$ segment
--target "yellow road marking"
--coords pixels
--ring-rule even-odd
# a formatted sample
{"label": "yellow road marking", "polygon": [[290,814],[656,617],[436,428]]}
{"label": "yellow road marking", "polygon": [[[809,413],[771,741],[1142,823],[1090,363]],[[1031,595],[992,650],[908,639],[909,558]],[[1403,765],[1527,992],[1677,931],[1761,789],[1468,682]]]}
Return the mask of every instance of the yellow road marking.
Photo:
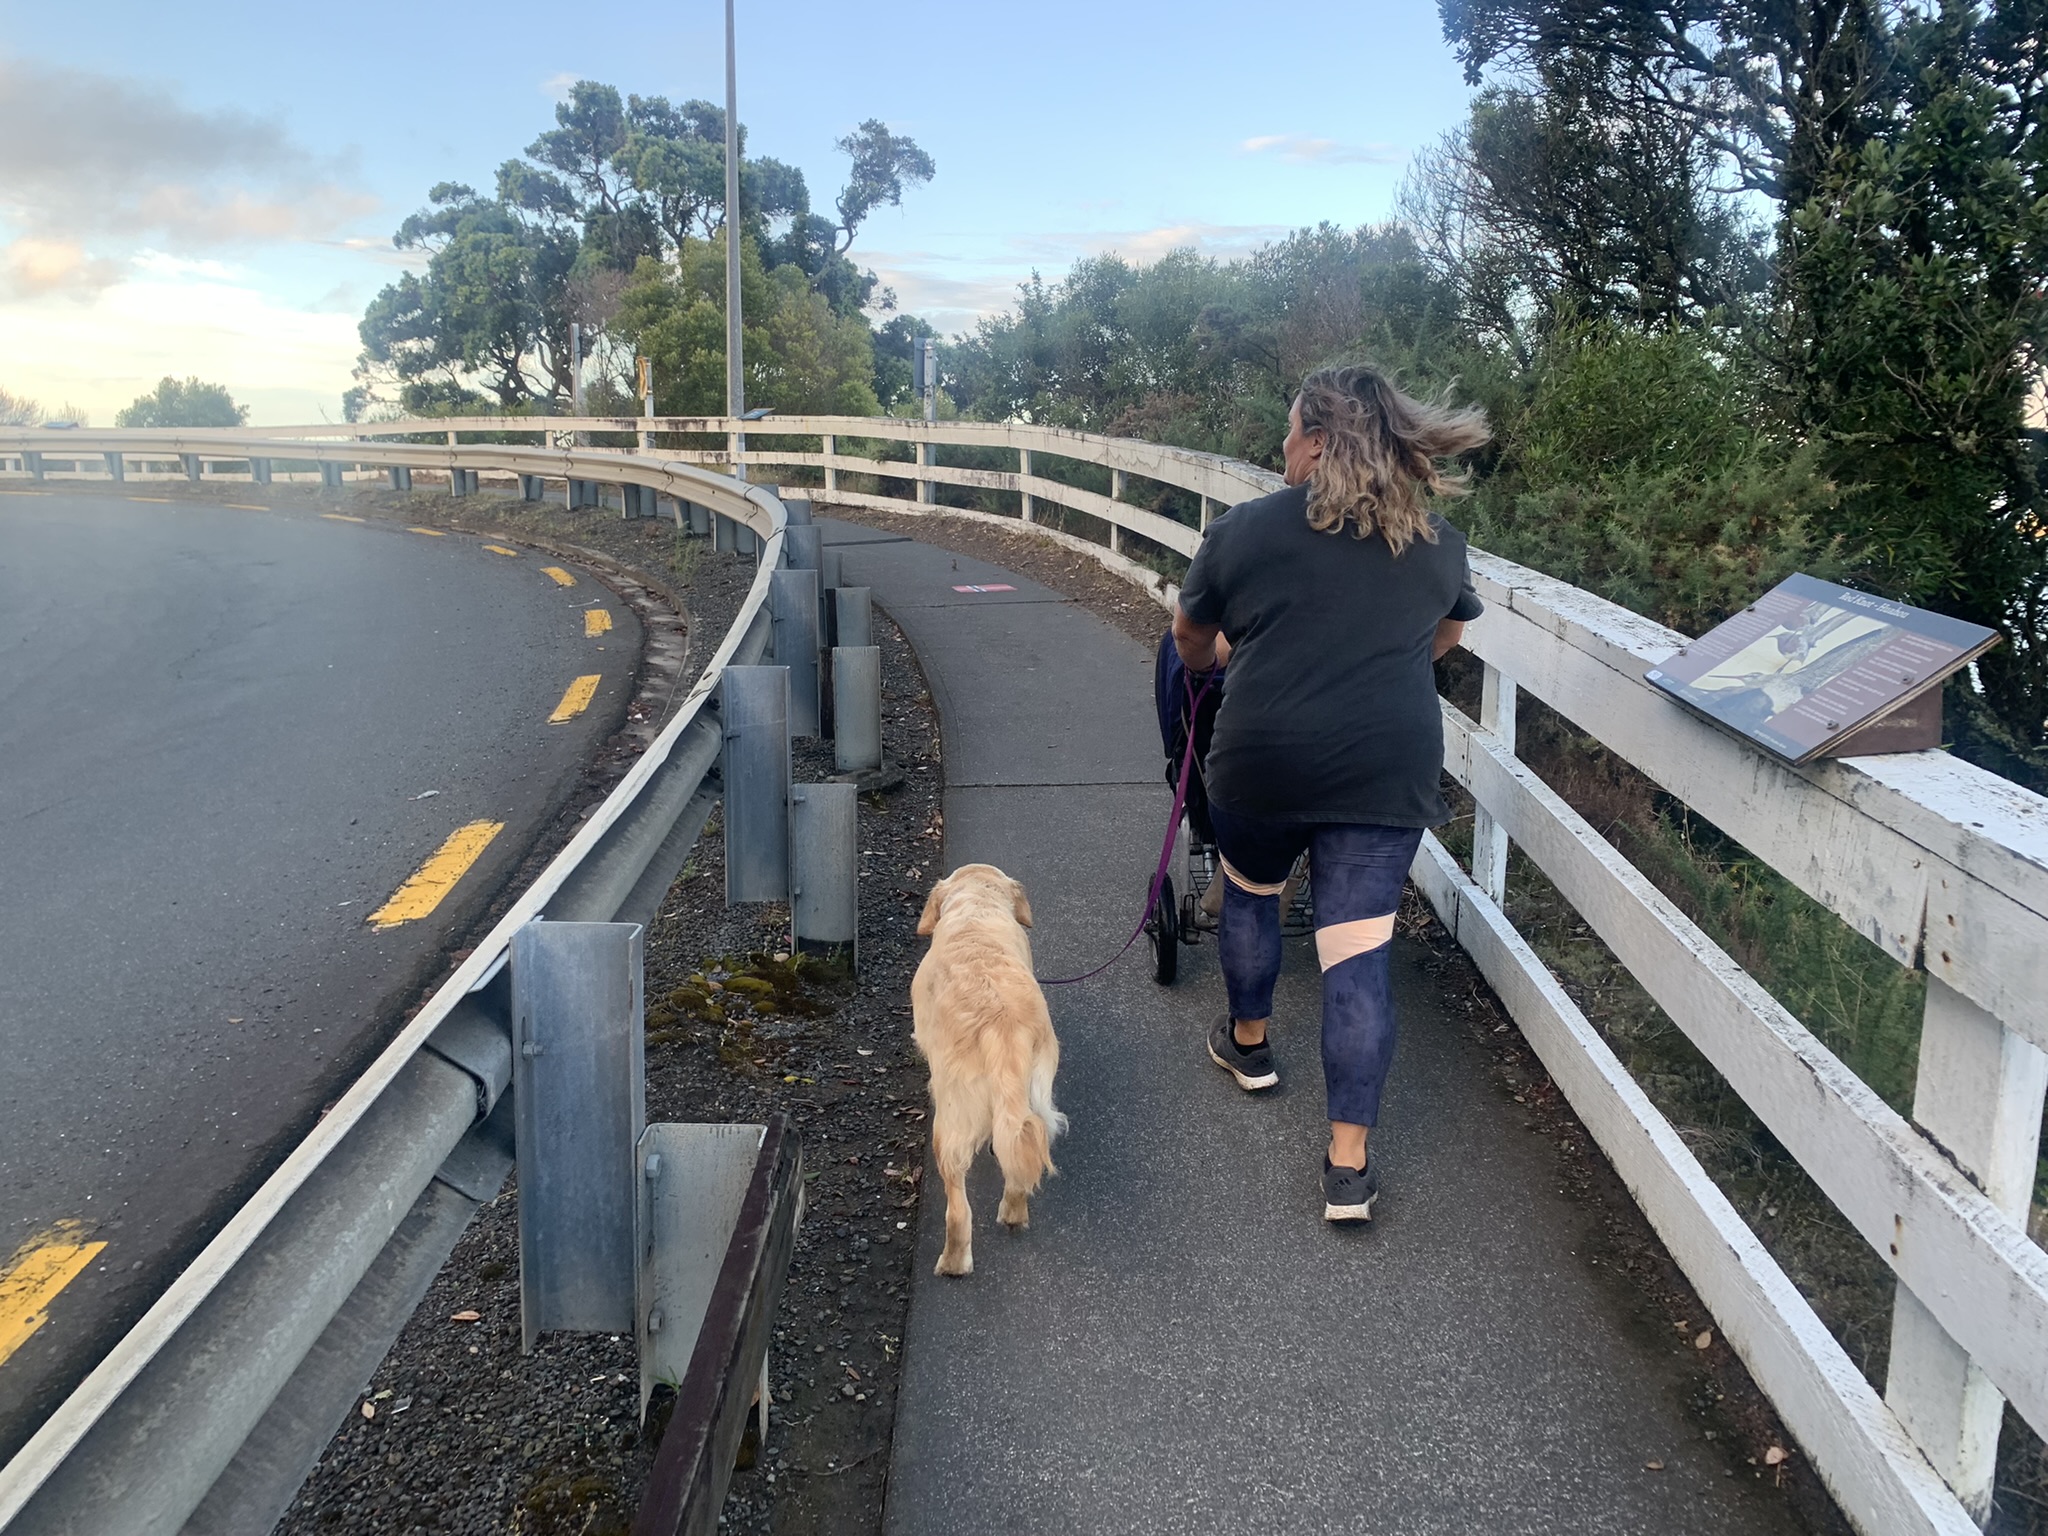
{"label": "yellow road marking", "polygon": [[589,705],[601,680],[601,674],[579,676],[568,687],[559,703],[549,718],[549,723],[566,723],[580,715]]}
{"label": "yellow road marking", "polygon": [[355,523],[363,523],[365,519],[345,514],[330,513],[320,513],[321,517],[330,520],[337,520]]}
{"label": "yellow road marking", "polygon": [[612,618],[608,611],[601,609],[591,609],[584,612],[584,630],[586,637],[595,637],[609,632],[613,626]]}
{"label": "yellow road marking", "polygon": [[379,932],[431,914],[504,827],[503,822],[475,821],[455,830],[384,905],[366,919]]}
{"label": "yellow road marking", "polygon": [[518,551],[497,544],[484,544],[483,548],[488,551],[502,556],[517,557]]}
{"label": "yellow road marking", "polygon": [[444,531],[422,527],[409,527],[407,531],[411,531],[417,534],[433,537],[445,537]]}
{"label": "yellow road marking", "polygon": [[126,498],[132,502],[159,504],[171,504],[173,499],[169,498],[142,496],[130,496]]}
{"label": "yellow road marking", "polygon": [[83,1241],[86,1230],[81,1222],[62,1221],[22,1245],[0,1274],[0,1365],[47,1321],[49,1304],[107,1245],[102,1241]]}
{"label": "yellow road marking", "polygon": [[226,503],[222,504],[229,509],[259,511],[269,511],[270,507],[263,505]]}
{"label": "yellow road marking", "polygon": [[566,569],[556,566],[547,566],[542,568],[543,572],[562,587],[572,587],[576,585],[576,578]]}

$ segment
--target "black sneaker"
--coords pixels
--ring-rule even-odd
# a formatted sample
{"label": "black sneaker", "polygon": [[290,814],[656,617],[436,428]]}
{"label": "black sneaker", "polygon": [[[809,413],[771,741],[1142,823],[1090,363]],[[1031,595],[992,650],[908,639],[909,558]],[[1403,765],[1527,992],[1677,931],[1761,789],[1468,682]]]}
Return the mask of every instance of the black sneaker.
{"label": "black sneaker", "polygon": [[1232,1021],[1227,1014],[1211,1028],[1208,1038],[1209,1054],[1215,1063],[1231,1073],[1242,1089],[1256,1091],[1276,1086],[1278,1079],[1269,1042],[1263,1041],[1247,1048],[1236,1041]]}
{"label": "black sneaker", "polygon": [[1322,1181],[1325,1198],[1325,1221],[1371,1221],[1373,1204],[1379,1192],[1380,1182],[1377,1172],[1369,1160],[1364,1170],[1332,1165],[1326,1156],[1323,1163]]}

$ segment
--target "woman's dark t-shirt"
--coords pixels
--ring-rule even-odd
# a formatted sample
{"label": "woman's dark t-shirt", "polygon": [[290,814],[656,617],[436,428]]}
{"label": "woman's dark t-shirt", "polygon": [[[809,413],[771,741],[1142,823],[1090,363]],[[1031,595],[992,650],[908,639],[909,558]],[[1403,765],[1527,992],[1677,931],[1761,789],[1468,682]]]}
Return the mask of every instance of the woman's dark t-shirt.
{"label": "woman's dark t-shirt", "polygon": [[1220,626],[1232,647],[1227,683],[1204,773],[1211,798],[1226,811],[1281,821],[1431,827],[1449,817],[1439,786],[1443,756],[1442,726],[1431,653],[1438,621],[1475,619],[1483,607],[1471,588],[1464,535],[1435,518],[1436,542],[1414,539],[1397,558],[1379,533],[1356,539],[1348,523],[1334,533],[1318,533],[1307,523],[1305,485],[1236,506],[1211,523],[1180,591],[1181,608],[1194,623]]}

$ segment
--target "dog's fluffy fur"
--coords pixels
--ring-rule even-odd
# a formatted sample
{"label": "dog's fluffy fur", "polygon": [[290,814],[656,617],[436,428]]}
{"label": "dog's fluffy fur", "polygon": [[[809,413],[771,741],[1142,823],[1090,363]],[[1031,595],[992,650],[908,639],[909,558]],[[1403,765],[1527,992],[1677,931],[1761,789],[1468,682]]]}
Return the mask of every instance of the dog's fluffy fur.
{"label": "dog's fluffy fur", "polygon": [[970,863],[939,882],[930,894],[916,931],[934,940],[912,980],[914,1040],[931,1068],[933,1158],[942,1177],[947,1199],[945,1247],[935,1269],[944,1276],[972,1273],[972,1218],[965,1185],[966,1172],[981,1149],[992,1143],[1006,1182],[998,1219],[1014,1230],[1028,1226],[1028,1199],[1053,1167],[1049,1142],[1067,1127],[1051,1096],[1060,1051],[1042,992],[1034,980],[1029,935],[1031,909],[1022,885],[991,865]]}

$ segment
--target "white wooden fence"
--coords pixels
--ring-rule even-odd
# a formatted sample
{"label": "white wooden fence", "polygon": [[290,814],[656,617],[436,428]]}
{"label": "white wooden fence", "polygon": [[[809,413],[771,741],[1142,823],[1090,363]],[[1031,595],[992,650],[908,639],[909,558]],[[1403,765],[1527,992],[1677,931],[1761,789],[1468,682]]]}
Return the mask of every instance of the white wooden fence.
{"label": "white wooden fence", "polygon": [[[1842,760],[1795,770],[1695,717],[1642,679],[1687,638],[1541,574],[1475,551],[1474,578],[1488,611],[1465,634],[1486,670],[1478,721],[1446,705],[1448,765],[1478,808],[1470,875],[1428,836],[1413,871],[1417,884],[1486,975],[1854,1524],[1864,1533],[1970,1533],[1988,1508],[2002,1403],[2048,1435],[2048,1255],[2025,1235],[2048,1069],[2048,801],[1938,752]],[[535,473],[548,449],[591,434],[631,432],[638,451],[768,479],[799,468],[820,503],[984,518],[1017,527],[1018,518],[939,507],[943,486],[1015,495],[1023,522],[1131,577],[1170,607],[1173,584],[1139,559],[1149,547],[1191,556],[1200,532],[1139,506],[1168,487],[1200,515],[1277,487],[1274,475],[1217,456],[1024,424],[779,417],[743,423],[720,418],[481,419],[271,431],[304,442],[307,458],[345,463],[351,437],[532,432]],[[1895,1113],[1514,755],[1517,691],[1539,698],[1736,840],[1903,965],[1925,971],[1927,1000],[1912,1121]],[[1889,1379],[1881,1398],[1502,912],[1508,845],[1521,847],[1792,1155],[1898,1278]],[[947,446],[1014,453],[1016,469],[963,468],[935,462]],[[1043,474],[1053,460],[1108,470],[1108,496]],[[1042,526],[1047,504],[1097,521],[1102,542]],[[891,497],[841,481],[875,474],[914,486],[914,497]],[[723,446],[664,450],[667,434],[695,434]],[[911,458],[877,463],[875,443],[898,444]]]}

